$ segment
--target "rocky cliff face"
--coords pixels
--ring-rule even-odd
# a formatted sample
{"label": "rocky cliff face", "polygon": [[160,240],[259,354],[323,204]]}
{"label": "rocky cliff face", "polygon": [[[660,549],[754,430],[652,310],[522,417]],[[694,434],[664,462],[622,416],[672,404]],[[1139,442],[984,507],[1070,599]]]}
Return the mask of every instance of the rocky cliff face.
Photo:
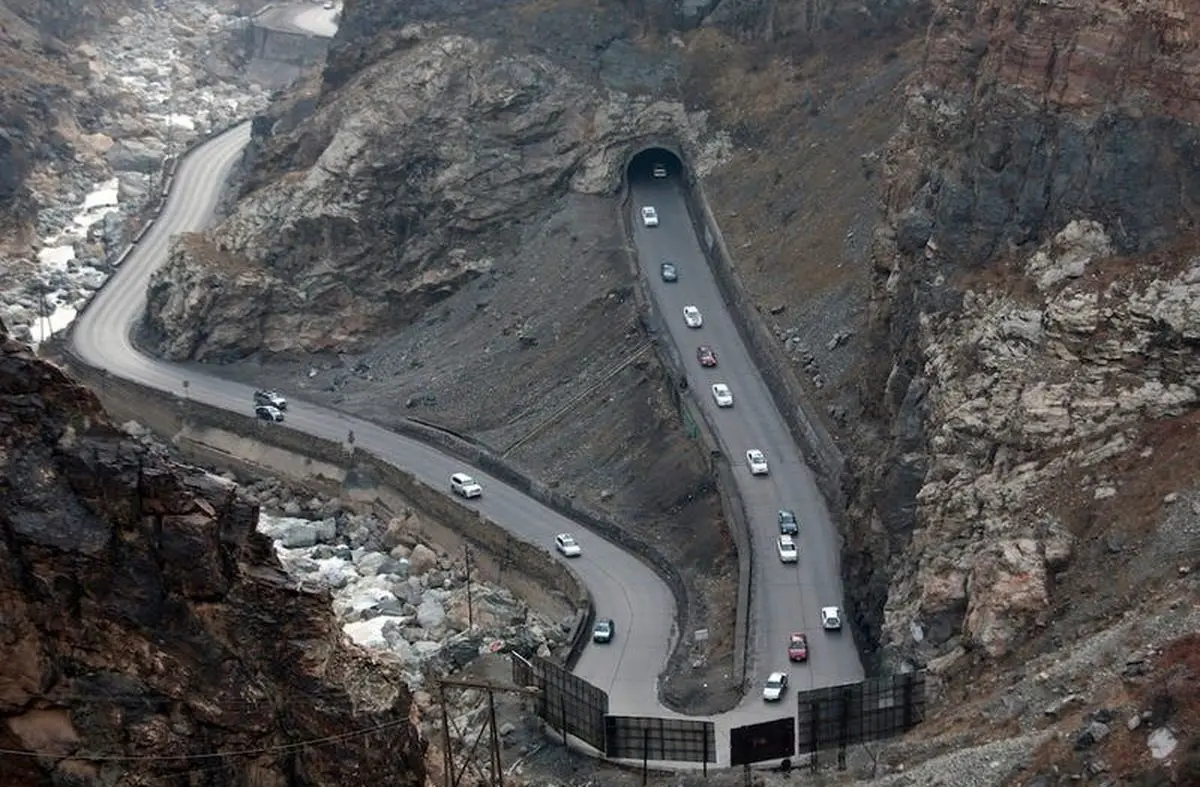
{"label": "rocky cliff face", "polygon": [[702,116],[689,116],[681,105],[598,90],[544,57],[506,53],[499,43],[410,26],[399,33],[396,53],[356,74],[351,82],[327,97],[303,127],[265,140],[252,190],[212,233],[177,244],[170,261],[152,281],[145,325],[147,341],[156,352],[173,359],[232,361],[261,349],[267,354],[359,350],[367,340],[417,320],[428,307],[496,268],[497,259],[515,253],[521,224],[544,222],[569,193],[594,194],[615,191],[626,156],[639,139],[681,138],[700,167],[711,158]]}
{"label": "rocky cliff face", "polygon": [[[995,659],[1014,650],[1055,607],[1055,588],[1066,591],[1073,540],[1103,538],[1114,526],[1129,529],[1158,510],[1128,505],[1155,488],[1133,474],[1139,461],[1153,462],[1166,427],[1194,410],[1197,394],[1197,261],[1189,236],[1200,200],[1200,109],[1200,19],[1173,0],[1129,4],[1099,0],[1068,6],[1010,0],[946,0],[936,4],[921,68],[909,83],[904,125],[884,155],[888,226],[876,234],[874,248],[873,362],[863,387],[869,412],[886,422],[892,445],[854,516],[882,525],[887,537],[861,535],[855,583],[868,589],[863,605],[894,656],[921,661],[971,652]],[[1195,483],[1194,472],[1170,477],[1183,486]]]}
{"label": "rocky cliff face", "polygon": [[299,592],[280,570],[267,539],[254,532],[258,513],[226,480],[173,463],[111,427],[93,395],[4,335],[0,363],[0,603],[5,611],[0,621],[0,748],[29,754],[0,754],[0,780],[7,784],[107,784],[186,779],[188,784],[424,784],[423,743],[415,731],[409,694],[396,668],[373,660],[343,641],[325,595]]}
{"label": "rocky cliff face", "polygon": [[37,165],[71,158],[71,138],[78,133],[76,111],[79,95],[86,83],[87,71],[85,63],[71,48],[124,12],[143,6],[142,0],[109,0],[97,3],[68,0],[64,2],[45,2],[41,0],[5,0],[0,5],[0,47],[3,51],[4,74],[0,77],[0,201],[0,227],[4,228],[2,251],[11,251],[28,244],[36,209],[34,195],[26,182]]}

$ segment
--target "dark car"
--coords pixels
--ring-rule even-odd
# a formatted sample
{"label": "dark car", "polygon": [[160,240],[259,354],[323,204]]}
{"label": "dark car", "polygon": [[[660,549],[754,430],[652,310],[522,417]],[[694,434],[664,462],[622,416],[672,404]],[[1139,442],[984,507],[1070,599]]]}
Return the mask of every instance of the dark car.
{"label": "dark car", "polygon": [[678,279],[678,272],[677,267],[674,263],[667,261],[663,261],[660,266],[661,278],[666,282],[676,282]]}
{"label": "dark car", "polygon": [[599,643],[608,643],[612,641],[614,634],[614,625],[612,619],[597,619],[593,629],[593,641]]}
{"label": "dark car", "polygon": [[256,417],[262,420],[277,422],[282,422],[284,419],[284,413],[277,408],[269,405],[260,405],[255,408]]}
{"label": "dark car", "polygon": [[711,347],[706,345],[700,345],[697,350],[697,357],[700,364],[705,367],[717,367],[717,358],[715,353]]}
{"label": "dark car", "polygon": [[808,648],[806,634],[797,632],[790,635],[788,649],[788,656],[790,661],[806,661],[808,658]]}
{"label": "dark car", "polygon": [[798,522],[794,512],[787,510],[778,510],[778,523],[780,533],[784,535],[798,535]]}

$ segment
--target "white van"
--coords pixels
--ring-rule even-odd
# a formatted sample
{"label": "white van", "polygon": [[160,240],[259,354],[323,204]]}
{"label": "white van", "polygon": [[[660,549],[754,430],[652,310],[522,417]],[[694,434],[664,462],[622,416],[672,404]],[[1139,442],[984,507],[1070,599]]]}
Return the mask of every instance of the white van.
{"label": "white van", "polygon": [[455,473],[450,478],[450,485],[452,492],[465,498],[476,498],[481,496],[482,490],[481,486],[470,476],[464,473]]}

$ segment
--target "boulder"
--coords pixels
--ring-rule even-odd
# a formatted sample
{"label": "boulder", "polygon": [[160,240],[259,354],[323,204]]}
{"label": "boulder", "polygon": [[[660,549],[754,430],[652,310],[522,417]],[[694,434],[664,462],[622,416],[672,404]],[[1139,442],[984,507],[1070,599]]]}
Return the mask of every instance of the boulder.
{"label": "boulder", "polygon": [[437,556],[435,552],[422,544],[418,544],[413,549],[409,557],[410,571],[413,576],[420,576],[435,568],[438,562]]}
{"label": "boulder", "polygon": [[446,622],[446,613],[442,603],[437,599],[427,595],[421,602],[417,609],[417,620],[422,628],[432,631],[439,629]]}
{"label": "boulder", "polygon": [[166,155],[156,140],[152,142],[138,139],[123,139],[108,149],[105,156],[111,168],[116,172],[134,172],[151,176],[161,170]]}

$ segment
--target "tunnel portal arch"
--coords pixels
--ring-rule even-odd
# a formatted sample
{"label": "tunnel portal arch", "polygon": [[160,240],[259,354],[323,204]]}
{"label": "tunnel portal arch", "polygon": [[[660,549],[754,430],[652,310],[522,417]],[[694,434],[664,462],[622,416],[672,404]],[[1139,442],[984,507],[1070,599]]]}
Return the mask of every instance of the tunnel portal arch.
{"label": "tunnel portal arch", "polygon": [[648,181],[658,177],[679,178],[685,174],[683,161],[678,153],[665,146],[654,146],[644,148],[635,153],[630,159],[627,165],[625,174],[628,182],[632,185],[640,181]]}

